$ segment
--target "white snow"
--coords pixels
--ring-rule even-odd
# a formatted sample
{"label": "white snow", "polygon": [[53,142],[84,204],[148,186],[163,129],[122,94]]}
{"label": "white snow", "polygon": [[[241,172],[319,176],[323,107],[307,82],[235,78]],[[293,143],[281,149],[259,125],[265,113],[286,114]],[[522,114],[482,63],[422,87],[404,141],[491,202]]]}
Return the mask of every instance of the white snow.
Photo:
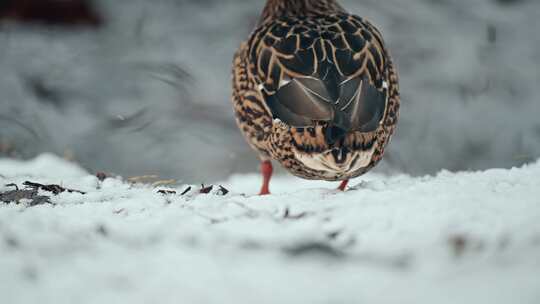
{"label": "white snow", "polygon": [[[11,190],[3,184],[29,181],[56,184],[83,191],[88,194],[64,193],[52,197],[53,204],[28,208],[23,205],[0,204],[0,303],[11,303],[338,303],[540,303],[540,162],[511,170],[492,169],[484,172],[442,173],[424,177],[370,175],[355,181],[357,189],[342,193],[332,190],[337,184],[305,181],[289,176],[275,176],[272,185],[273,195],[264,197],[255,196],[260,181],[257,175],[234,176],[223,185],[233,192],[225,196],[197,193],[196,188],[186,195],[161,195],[152,186],[130,184],[119,178],[109,178],[102,183],[79,167],[50,155],[43,155],[32,161],[0,160],[0,192]],[[171,189],[182,192],[187,186],[179,186]]]}
{"label": "white snow", "polygon": [[[13,149],[16,156],[32,157],[42,152],[66,155],[93,170],[109,170],[126,176],[155,171],[165,177],[179,177],[190,180],[214,178],[213,182],[227,178],[232,172],[250,172],[259,159],[245,142],[236,126],[230,101],[232,58],[241,41],[247,38],[258,18],[266,0],[153,0],[96,0],[105,15],[106,26],[98,31],[55,30],[17,24],[0,24],[0,144]],[[453,171],[518,166],[540,158],[539,88],[540,80],[540,1],[534,0],[407,0],[342,0],[344,8],[373,22],[381,31],[394,57],[400,76],[402,103],[399,125],[383,163],[375,169],[384,172],[397,169],[414,175],[434,174],[444,167]],[[53,95],[52,101],[31,90],[33,84],[39,84]]]}

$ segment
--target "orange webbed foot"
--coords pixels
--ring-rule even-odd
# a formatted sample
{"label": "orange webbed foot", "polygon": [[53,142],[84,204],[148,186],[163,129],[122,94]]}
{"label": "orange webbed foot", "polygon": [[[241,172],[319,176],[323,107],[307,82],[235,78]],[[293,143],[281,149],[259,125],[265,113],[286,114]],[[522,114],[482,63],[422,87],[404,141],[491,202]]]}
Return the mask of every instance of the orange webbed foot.
{"label": "orange webbed foot", "polygon": [[259,195],[269,195],[270,193],[269,189],[269,185],[272,175],[273,171],[273,167],[271,161],[263,161],[261,164],[261,173],[263,177],[263,183]]}
{"label": "orange webbed foot", "polygon": [[347,180],[342,181],[339,187],[338,188],[339,191],[345,191],[349,182],[348,178]]}

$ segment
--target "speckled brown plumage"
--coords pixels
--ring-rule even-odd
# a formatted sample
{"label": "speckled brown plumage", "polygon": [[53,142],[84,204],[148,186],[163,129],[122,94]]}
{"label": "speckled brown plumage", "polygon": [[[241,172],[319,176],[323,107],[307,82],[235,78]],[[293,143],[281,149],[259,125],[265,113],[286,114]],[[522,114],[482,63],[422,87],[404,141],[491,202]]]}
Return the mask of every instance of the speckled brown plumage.
{"label": "speckled brown plumage", "polygon": [[375,166],[381,159],[396,126],[400,104],[397,72],[379,31],[365,19],[349,14],[333,0],[268,0],[259,23],[247,41],[242,43],[234,58],[233,71],[233,104],[238,124],[247,141],[259,154],[263,161],[275,160],[293,174],[306,179],[319,179],[331,181],[346,180],[363,174]]}

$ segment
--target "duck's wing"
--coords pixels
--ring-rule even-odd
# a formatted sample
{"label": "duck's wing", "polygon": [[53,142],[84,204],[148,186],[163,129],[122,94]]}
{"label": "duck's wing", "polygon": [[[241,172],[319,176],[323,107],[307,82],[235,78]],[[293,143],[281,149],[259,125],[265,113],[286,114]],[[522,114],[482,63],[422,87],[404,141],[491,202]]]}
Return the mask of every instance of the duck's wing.
{"label": "duck's wing", "polygon": [[346,14],[337,14],[326,16],[300,18],[296,17],[283,17],[258,27],[249,43],[249,68],[273,116],[294,127],[312,126],[319,121],[324,121],[345,131],[360,131],[367,132],[375,130],[383,118],[388,101],[387,66],[386,54],[380,33],[371,25],[359,17]]}

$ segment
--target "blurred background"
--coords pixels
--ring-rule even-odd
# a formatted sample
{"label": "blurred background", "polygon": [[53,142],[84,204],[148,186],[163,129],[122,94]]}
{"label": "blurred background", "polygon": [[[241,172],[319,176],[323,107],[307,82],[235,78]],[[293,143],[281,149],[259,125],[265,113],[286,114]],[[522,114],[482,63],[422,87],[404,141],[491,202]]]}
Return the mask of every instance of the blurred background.
{"label": "blurred background", "polygon": [[[264,4],[265,0],[0,0],[0,157],[29,158],[44,152],[51,152],[78,162],[91,171],[104,171],[124,175],[156,174],[190,183],[217,181],[235,173],[249,172],[258,170],[257,155],[248,148],[235,125],[230,102],[230,65],[235,49],[250,33]],[[540,1],[534,0],[341,0],[343,6],[379,26],[397,62],[401,79],[402,107],[400,125],[386,156],[378,171],[403,172],[414,175],[434,173],[444,168],[453,171],[517,166],[540,158],[540,103],[538,91],[540,82]]]}

